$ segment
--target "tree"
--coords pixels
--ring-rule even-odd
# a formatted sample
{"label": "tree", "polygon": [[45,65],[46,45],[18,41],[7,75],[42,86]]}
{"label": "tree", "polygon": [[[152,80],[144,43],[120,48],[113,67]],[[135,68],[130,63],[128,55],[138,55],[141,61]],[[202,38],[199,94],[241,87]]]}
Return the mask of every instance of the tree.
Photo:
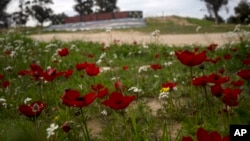
{"label": "tree", "polygon": [[64,18],[69,17],[64,13],[60,13],[62,14],[53,14],[51,17],[51,19],[52,25],[63,24],[64,22]]}
{"label": "tree", "polygon": [[206,4],[206,6],[210,15],[210,17],[214,17],[216,25],[217,24],[219,24],[219,17],[220,17],[218,13],[221,8],[223,5],[227,5],[228,4],[228,0],[201,0],[204,1]]}
{"label": "tree", "polygon": [[78,14],[79,12],[80,17],[80,21],[83,21],[82,17],[83,15],[87,15],[93,13],[93,8],[94,4],[93,0],[74,0],[78,3],[75,5],[74,4],[74,9]]}
{"label": "tree", "polygon": [[96,4],[95,4],[97,7],[97,11],[98,13],[113,12],[119,9],[117,6],[117,0],[96,0]]}
{"label": "tree", "polygon": [[[203,18],[203,20],[211,21],[211,22],[215,21],[215,18],[210,15],[205,15]],[[219,23],[224,23],[225,21],[220,15],[218,18]]]}
{"label": "tree", "polygon": [[26,0],[19,0],[19,4],[18,8],[19,6],[19,11],[17,11],[12,14],[12,18],[15,22],[17,25],[25,26],[25,25],[27,22],[29,15],[27,12],[27,7],[28,9],[27,4],[29,3],[24,1]]}
{"label": "tree", "polygon": [[5,27],[8,27],[8,19],[7,21],[8,15],[5,10],[6,10],[6,9],[8,5],[11,1],[12,0],[0,0],[0,20],[1,24]]}
{"label": "tree", "polygon": [[29,3],[29,6],[27,10],[29,14],[33,17],[39,22],[42,27],[43,27],[43,23],[50,20],[52,13],[53,15],[53,10],[47,6],[50,4],[53,4],[52,0],[33,0],[33,1]]}
{"label": "tree", "polygon": [[246,1],[248,0],[241,0],[237,7],[234,8],[235,14],[236,14],[236,18],[240,20],[238,21],[242,24],[246,23],[244,24],[250,23],[250,18],[249,20],[250,16],[250,3],[248,2]]}

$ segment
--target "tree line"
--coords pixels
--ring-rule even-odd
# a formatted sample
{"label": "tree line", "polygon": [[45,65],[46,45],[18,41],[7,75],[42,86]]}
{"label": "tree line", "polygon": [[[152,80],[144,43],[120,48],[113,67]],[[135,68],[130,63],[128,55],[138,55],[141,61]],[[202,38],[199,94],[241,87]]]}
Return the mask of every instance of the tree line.
{"label": "tree line", "polygon": [[[35,18],[42,27],[45,22],[49,21],[53,24],[61,24],[63,23],[63,19],[68,16],[65,13],[55,14],[53,10],[49,6],[53,4],[53,0],[19,0],[18,9],[18,10],[11,14],[8,14],[6,11],[7,6],[14,0],[1,0],[0,3],[0,26],[5,27],[7,27],[9,22],[11,22],[7,20],[10,20],[16,24],[16,25],[25,26],[27,22],[29,17]],[[119,9],[117,6],[117,0],[75,0],[76,4],[72,7],[80,16],[80,21],[82,21],[82,16],[84,15],[88,15],[94,13],[98,13],[113,12]]]}
{"label": "tree line", "polygon": [[[27,22],[29,17],[34,17],[42,27],[44,23],[50,20],[52,24],[63,24],[63,19],[68,16],[65,13],[55,14],[53,10],[49,6],[53,4],[53,0],[19,0],[18,10],[11,14],[8,14],[6,11],[7,6],[14,0],[0,0],[0,26],[7,27],[9,22],[9,19],[17,25],[25,26]],[[72,7],[79,15],[80,21],[83,21],[82,16],[87,15],[94,13],[99,13],[114,12],[120,10],[117,6],[117,0],[75,0],[76,4]],[[230,0],[202,0],[206,6],[209,15],[205,15],[204,18],[206,20],[212,20],[217,24],[225,22],[223,18],[219,15],[219,11],[224,7],[227,9],[226,7],[229,1]],[[233,23],[250,24],[250,3],[246,0],[241,0],[238,4],[234,9],[234,15],[230,17],[226,20],[227,23]]]}
{"label": "tree line", "polygon": [[218,14],[219,12],[222,8],[223,6],[228,12],[228,8],[226,7],[229,1],[230,0],[200,0],[205,2],[209,15],[205,15],[204,18],[206,20],[216,21],[214,22],[217,24],[219,24],[225,22],[235,24],[239,24],[237,23],[244,24],[249,24],[250,22],[250,2],[247,1],[249,0],[240,0],[238,4],[234,9],[234,11],[235,15],[230,16],[226,21]]}

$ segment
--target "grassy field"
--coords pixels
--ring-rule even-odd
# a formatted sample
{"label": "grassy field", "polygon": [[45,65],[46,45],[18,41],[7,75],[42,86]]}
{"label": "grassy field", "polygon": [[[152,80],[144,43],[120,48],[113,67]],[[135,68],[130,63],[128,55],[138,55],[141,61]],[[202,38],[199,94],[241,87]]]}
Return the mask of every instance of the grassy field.
{"label": "grassy field", "polygon": [[[130,140],[137,141],[185,141],[196,140],[196,135],[212,140],[215,135],[218,141],[229,141],[229,124],[249,124],[250,76],[250,47],[250,41],[245,31],[240,43],[229,43],[217,49],[216,44],[204,46],[171,47],[159,44],[111,44],[107,46],[98,43],[77,41],[65,42],[56,40],[48,43],[33,40],[20,33],[10,32],[0,36],[0,141],[43,141],[47,140],[52,141],[126,141]],[[189,19],[193,23],[199,23],[205,26],[212,26],[211,24]],[[158,29],[164,32],[164,27],[159,26],[162,23],[158,23]],[[147,28],[154,26],[154,20],[147,19],[152,24]]]}
{"label": "grassy field", "polygon": [[[215,23],[210,21],[203,20],[194,18],[173,16],[171,16],[169,17],[147,18],[145,20],[147,27],[135,29],[133,30],[137,30],[143,32],[148,32],[158,29],[160,30],[162,34],[181,34],[200,33],[217,33],[233,31],[234,30],[236,25],[226,24],[215,25]],[[246,25],[241,27],[245,30],[249,30],[250,28]],[[197,28],[199,28],[198,32],[197,29]]]}

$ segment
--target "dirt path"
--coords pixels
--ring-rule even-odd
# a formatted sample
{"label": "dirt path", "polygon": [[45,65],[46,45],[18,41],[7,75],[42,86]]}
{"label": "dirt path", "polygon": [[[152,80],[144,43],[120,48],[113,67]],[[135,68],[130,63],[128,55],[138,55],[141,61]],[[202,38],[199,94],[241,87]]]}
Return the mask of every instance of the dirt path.
{"label": "dirt path", "polygon": [[198,44],[207,45],[211,43],[216,43],[220,45],[224,44],[229,42],[231,38],[236,39],[235,37],[233,38],[232,36],[237,36],[232,34],[224,33],[218,33],[208,34],[204,33],[196,34],[180,34],[162,35],[158,36],[160,37],[155,37],[151,36],[151,33],[148,34],[131,31],[125,32],[113,31],[109,32],[92,33],[90,32],[64,33],[54,33],[48,34],[32,35],[31,37],[37,40],[44,41],[49,41],[55,39],[66,41],[78,40],[89,41],[99,42],[103,43],[108,44],[112,43],[115,40],[120,43],[132,43],[136,41],[138,43],[152,43],[152,42],[165,44],[172,45],[183,45]]}

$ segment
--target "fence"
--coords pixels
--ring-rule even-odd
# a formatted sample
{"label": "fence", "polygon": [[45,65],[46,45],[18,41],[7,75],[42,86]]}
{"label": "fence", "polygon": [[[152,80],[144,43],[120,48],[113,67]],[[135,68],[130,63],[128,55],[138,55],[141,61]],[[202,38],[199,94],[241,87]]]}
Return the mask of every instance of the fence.
{"label": "fence", "polygon": [[[143,18],[143,14],[142,11],[122,11],[124,12],[120,12],[104,13],[98,13],[87,15],[83,15],[82,18],[82,22],[94,21],[103,20],[119,19],[126,18]],[[64,22],[67,23],[73,23],[80,22],[81,20],[80,16],[75,16],[73,17],[68,17],[64,19]]]}

